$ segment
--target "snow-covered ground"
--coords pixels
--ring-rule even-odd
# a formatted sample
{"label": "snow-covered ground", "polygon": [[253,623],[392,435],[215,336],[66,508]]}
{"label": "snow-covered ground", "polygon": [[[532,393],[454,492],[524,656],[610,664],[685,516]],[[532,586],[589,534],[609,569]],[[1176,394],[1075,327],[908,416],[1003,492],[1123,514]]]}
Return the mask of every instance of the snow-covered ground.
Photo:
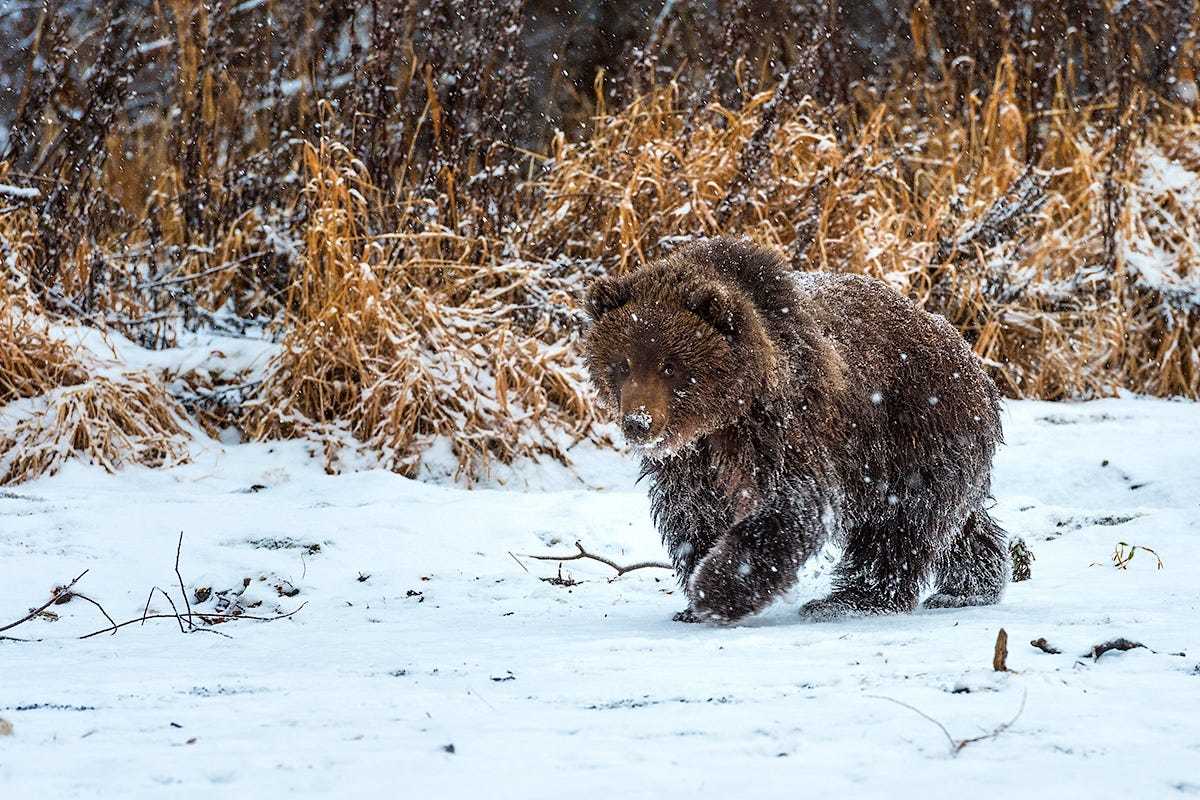
{"label": "snow-covered ground", "polygon": [[[59,620],[37,619],[6,633],[36,641],[0,641],[0,727],[0,798],[375,796],[425,798],[880,796],[895,797],[1156,797],[1200,795],[1200,412],[1193,403],[1123,399],[1082,404],[1009,403],[995,482],[996,516],[1036,552],[1032,580],[1013,585],[1000,606],[821,624],[801,623],[795,608],[826,588],[825,564],[810,565],[794,595],[744,626],[718,627],[670,622],[684,602],[667,572],[650,569],[612,577],[600,563],[568,562],[561,568],[572,587],[545,582],[559,567],[520,554],[570,551],[575,540],[620,562],[662,558],[632,461],[608,452],[581,457],[576,479],[552,468],[518,470],[508,489],[467,491],[371,471],[328,477],[300,443],[198,446],[193,464],[166,471],[132,470],[113,476],[73,463],[61,475],[0,491],[0,625],[17,619],[77,573],[90,570],[77,587],[120,620],[139,616],[151,585],[180,597],[173,568],[178,535],[184,533],[181,569],[189,589],[212,588],[204,609],[248,586],[239,601],[263,615],[307,605],[291,619],[269,623],[237,622],[215,628],[233,637],[181,633],[170,618],[81,641],[74,637],[105,626],[99,611],[79,599],[52,608]],[[1122,635],[1149,648],[1081,658],[1094,644]],[[1119,541],[1153,548],[1165,563],[1140,550],[1125,570],[1114,568],[1110,556]],[[993,645],[1000,627],[1009,632],[1009,673],[992,671]],[[952,754],[946,733],[957,741],[991,733],[1021,711],[1009,728]],[[1029,646],[1040,636],[1064,652],[1051,656]],[[159,595],[150,610],[170,611]]]}

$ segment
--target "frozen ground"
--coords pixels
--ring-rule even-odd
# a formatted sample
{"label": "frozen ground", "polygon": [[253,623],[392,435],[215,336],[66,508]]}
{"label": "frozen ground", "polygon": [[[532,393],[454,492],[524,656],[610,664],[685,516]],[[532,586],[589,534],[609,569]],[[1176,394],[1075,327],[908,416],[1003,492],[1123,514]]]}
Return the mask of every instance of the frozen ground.
{"label": "frozen ground", "polygon": [[[7,633],[39,641],[0,641],[0,717],[12,724],[11,736],[0,727],[0,798],[381,796],[415,798],[882,796],[895,797],[1164,797],[1200,795],[1200,413],[1195,404],[1125,399],[1084,404],[1010,403],[995,485],[997,518],[1034,548],[1033,580],[1012,586],[1003,605],[982,609],[925,611],[906,617],[802,625],[794,609],[824,588],[820,569],[810,568],[795,595],[746,625],[722,628],[670,622],[683,602],[666,573],[645,569],[612,582],[601,564],[566,563],[561,573],[580,583],[566,588],[539,579],[557,575],[557,565],[508,555],[569,550],[576,539],[620,562],[662,557],[631,462],[603,453],[583,459],[576,485],[553,468],[523,471],[535,485],[519,491],[465,491],[372,472],[327,477],[299,444],[206,446],[191,465],[164,472],[137,470],[110,477],[84,466],[0,493],[0,625],[21,617],[57,584],[90,569],[78,586],[120,619],[140,615],[151,585],[178,594],[173,569],[177,536],[184,531],[182,570],[190,589],[212,587],[205,609],[251,580],[241,602],[261,601],[257,614],[306,606],[288,621],[220,625],[233,638],[184,634],[168,619],[81,641],[73,637],[104,626],[98,611],[79,599],[53,609],[60,620],[37,619]],[[955,740],[983,735],[1022,712],[1009,729],[951,754],[945,734],[915,711],[883,698],[901,701],[938,720]],[[1166,566],[1141,551],[1123,571],[1109,561],[1117,541],[1154,547]],[[1081,659],[1092,645],[1121,635],[1152,647]],[[992,644],[1001,625],[1008,630],[1011,673],[992,672]],[[1064,651],[1050,656],[1028,645],[1039,636]]]}

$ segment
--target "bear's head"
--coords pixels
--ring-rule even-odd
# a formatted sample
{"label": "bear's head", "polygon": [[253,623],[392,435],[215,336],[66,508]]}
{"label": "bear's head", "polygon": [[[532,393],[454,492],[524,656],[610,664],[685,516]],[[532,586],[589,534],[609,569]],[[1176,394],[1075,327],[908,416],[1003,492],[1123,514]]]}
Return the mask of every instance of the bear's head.
{"label": "bear's head", "polygon": [[602,407],[614,412],[627,440],[651,457],[662,457],[686,448],[698,439],[732,424],[749,410],[751,402],[771,384],[775,370],[775,349],[750,298],[707,273],[668,261],[627,275],[601,278],[590,287],[585,306],[593,321],[586,345],[586,361]]}

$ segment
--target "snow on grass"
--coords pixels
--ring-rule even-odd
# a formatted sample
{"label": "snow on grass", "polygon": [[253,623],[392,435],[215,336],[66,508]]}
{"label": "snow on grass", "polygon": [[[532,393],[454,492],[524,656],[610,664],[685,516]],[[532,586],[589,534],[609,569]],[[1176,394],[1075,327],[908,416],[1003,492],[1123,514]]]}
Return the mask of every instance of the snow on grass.
{"label": "snow on grass", "polygon": [[28,200],[33,200],[40,197],[40,191],[34,187],[26,187],[13,185],[0,182],[0,197],[7,197]]}
{"label": "snow on grass", "polygon": [[[82,641],[73,637],[105,626],[97,610],[79,600],[52,608],[59,621],[36,620],[7,633],[41,641],[0,641],[0,715],[14,731],[0,739],[0,797],[208,797],[269,793],[273,796],[523,797],[830,796],[928,797],[985,791],[990,796],[1167,797],[1200,791],[1200,476],[1195,455],[1200,417],[1196,404],[1127,398],[1079,404],[1009,403],[994,489],[996,517],[1036,553],[1032,580],[1013,585],[1001,606],[819,624],[800,623],[797,606],[828,588],[811,568],[793,595],[743,626],[721,627],[670,622],[685,601],[664,571],[640,570],[611,582],[608,567],[580,561],[562,565],[576,585],[553,585],[556,564],[519,558],[521,553],[572,552],[575,539],[619,562],[663,558],[631,458],[590,450],[575,481],[549,465],[528,470],[522,489],[467,491],[372,471],[328,477],[305,443],[197,444],[192,464],[162,471],[134,468],[112,475],[72,462],[59,475],[0,491],[0,624],[15,620],[84,568],[91,570],[78,587],[120,620],[139,616],[152,584],[177,593],[173,564],[178,534],[184,532],[182,572],[190,587],[212,588],[205,610],[250,579],[242,601],[267,614],[309,604],[289,621],[221,625],[233,638],[182,634],[170,619]],[[938,720],[958,740],[987,734],[1025,708],[1011,728],[953,754],[941,730],[912,710],[880,698],[903,702]],[[1118,541],[1155,548],[1166,566],[1140,551],[1124,571],[1113,568],[1109,557]],[[1121,635],[1151,648],[1081,658],[1093,645]],[[1000,626],[1009,632],[1009,674],[991,670],[993,644]],[[1027,644],[1041,636],[1064,653],[1050,656]]]}

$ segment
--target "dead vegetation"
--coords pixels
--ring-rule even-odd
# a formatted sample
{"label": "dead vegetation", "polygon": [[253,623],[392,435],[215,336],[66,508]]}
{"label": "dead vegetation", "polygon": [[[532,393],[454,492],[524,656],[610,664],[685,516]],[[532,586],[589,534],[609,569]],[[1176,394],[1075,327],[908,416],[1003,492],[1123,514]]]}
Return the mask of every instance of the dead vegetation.
{"label": "dead vegetation", "polygon": [[943,723],[912,705],[890,697],[877,695],[864,695],[868,697],[888,701],[912,711],[938,727],[948,742],[950,755],[955,757],[968,745],[995,738],[1001,735],[1015,724],[1023,713],[1027,698],[1027,691],[1023,691],[1022,699],[1017,711],[1011,719],[996,726],[991,730],[981,735],[973,737],[960,739],[953,736]]}
{"label": "dead vegetation", "polygon": [[[578,540],[575,544],[577,552],[563,555],[553,554],[524,554],[525,557],[537,560],[559,562],[559,574],[561,579],[561,562],[580,560],[591,560],[605,565],[615,570],[614,580],[634,570],[650,568],[674,570],[673,564],[659,561],[644,561],[623,565],[605,557],[587,551]],[[524,569],[524,565],[518,560],[518,564]],[[541,578],[545,581],[551,579]]]}
{"label": "dead vegetation", "polygon": [[[116,470],[122,463],[171,464],[185,457],[189,416],[211,433],[232,426],[249,438],[307,437],[321,443],[332,471],[354,450],[412,476],[431,447],[446,441],[466,482],[484,474],[492,462],[542,454],[561,459],[580,438],[601,439],[576,347],[583,321],[578,299],[593,276],[635,268],[696,236],[737,233],[786,252],[797,268],[863,272],[880,277],[958,325],[1010,397],[1101,397],[1122,390],[1200,398],[1200,129],[1194,99],[1198,48],[1190,2],[958,4],[933,0],[896,5],[870,54],[855,48],[864,35],[836,4],[795,3],[766,29],[747,3],[671,4],[618,49],[632,57],[544,85],[576,135],[554,134],[534,122],[527,26],[520,2],[496,2],[489,14],[461,17],[450,0],[370,4],[215,4],[116,0],[90,9],[29,5],[0,20],[0,34],[28,36],[27,62],[7,64],[20,83],[0,167],[0,417],[0,483],[29,479],[78,454]],[[276,356],[255,372],[126,373],[57,335],[80,324],[152,349],[191,344],[197,333],[274,339]]]}
{"label": "dead vegetation", "polygon": [[1036,638],[1038,639],[1031,640],[1030,645],[1040,650],[1045,653],[1053,655],[1063,652],[1052,645],[1043,637]]}
{"label": "dead vegetation", "polygon": [[158,377],[144,372],[122,372],[86,353],[80,353],[51,330],[47,320],[0,293],[0,406],[0,452],[0,484],[16,483],[29,478],[56,472],[69,458],[81,457],[112,472],[131,462],[157,468],[187,461],[190,436],[186,415]]}
{"label": "dead vegetation", "polygon": [[[106,633],[114,636],[123,628],[136,624],[144,626],[147,620],[175,619],[181,633],[205,632],[228,636],[220,631],[214,630],[211,626],[238,620],[270,622],[289,618],[300,611],[306,604],[302,603],[292,611],[266,616],[245,614],[242,609],[236,608],[229,612],[193,612],[180,567],[183,539],[182,531],[178,541],[174,565],[174,571],[186,611],[181,614],[170,594],[157,585],[151,588],[141,615],[118,623],[98,601],[75,590],[75,586],[86,576],[88,569],[81,573],[67,584],[53,587],[48,600],[40,606],[32,609],[24,616],[12,622],[0,626],[0,633],[11,630],[49,613],[48,609],[53,605],[63,605],[77,599],[91,604],[102,614],[109,624],[105,627],[80,636],[79,639],[87,639]],[[150,613],[150,604],[156,594],[162,597],[171,608],[171,613]],[[0,635],[0,639],[23,641],[29,640]]]}
{"label": "dead vegetation", "polygon": [[1139,642],[1132,641],[1123,637],[1119,638],[1094,645],[1091,650],[1080,657],[1090,657],[1095,661],[1099,659],[1104,653],[1115,650],[1121,652],[1142,648],[1148,649],[1145,645]]}
{"label": "dead vegetation", "polygon": [[[1113,553],[1110,558],[1114,568],[1120,570],[1126,570],[1138,551],[1145,552],[1154,558],[1157,570],[1163,569],[1165,565],[1162,559],[1154,549],[1148,547],[1120,541],[1115,544]],[[1094,562],[1088,566],[1098,566],[1100,562]]]}

